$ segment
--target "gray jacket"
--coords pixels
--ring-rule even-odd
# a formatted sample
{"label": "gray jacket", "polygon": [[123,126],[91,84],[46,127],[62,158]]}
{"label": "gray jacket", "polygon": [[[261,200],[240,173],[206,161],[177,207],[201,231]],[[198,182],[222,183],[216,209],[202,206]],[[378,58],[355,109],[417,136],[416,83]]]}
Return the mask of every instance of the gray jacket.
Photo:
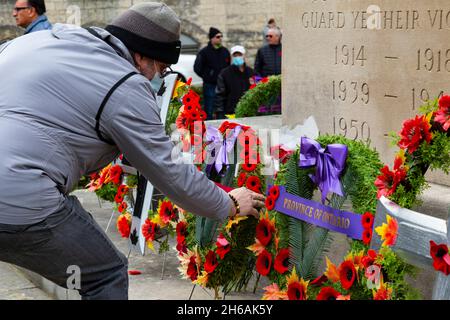
{"label": "gray jacket", "polygon": [[218,188],[192,165],[177,164],[177,159],[172,158],[173,144],[166,135],[160,116],[154,93],[148,80],[140,74],[131,77],[114,92],[102,113],[100,130],[103,136],[116,145],[110,145],[101,141],[95,132],[96,114],[106,94],[125,75],[136,70],[130,53],[120,41],[102,29],[96,28],[105,41],[97,38],[84,29],[56,23],[52,31],[44,31],[20,37],[0,47],[0,178],[0,223],[23,225],[37,223],[62,207],[66,196],[71,192],[81,176],[99,170],[118,156],[120,152],[158,189],[183,208],[196,214],[216,219],[224,219],[229,212],[231,203],[226,193]]}

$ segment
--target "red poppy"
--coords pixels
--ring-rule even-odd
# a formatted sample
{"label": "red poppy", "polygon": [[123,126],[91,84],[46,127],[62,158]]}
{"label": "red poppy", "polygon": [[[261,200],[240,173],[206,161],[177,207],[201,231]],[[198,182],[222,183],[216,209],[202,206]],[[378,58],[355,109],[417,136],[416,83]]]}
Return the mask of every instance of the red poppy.
{"label": "red poppy", "polygon": [[362,217],[362,224],[364,229],[372,229],[374,221],[374,217],[372,213],[368,212],[366,212]]}
{"label": "red poppy", "polygon": [[259,153],[255,152],[251,152],[249,156],[250,157],[245,157],[244,162],[245,163],[259,165],[257,164],[261,163],[260,157]]}
{"label": "red poppy", "polygon": [[176,127],[179,129],[189,130],[190,123],[190,119],[188,117],[186,112],[181,112],[178,116],[176,120]]}
{"label": "red poppy", "polygon": [[191,144],[195,147],[202,146],[203,142],[202,136],[200,136],[195,134],[191,136]]}
{"label": "red poppy", "polygon": [[275,259],[274,266],[274,268],[278,273],[283,274],[287,272],[289,268],[289,249],[281,249],[278,253]]}
{"label": "red poppy", "polygon": [[368,256],[363,257],[361,261],[364,266],[366,269],[372,265],[373,265],[378,256],[377,252],[371,249],[372,250],[368,250],[367,255]]}
{"label": "red poppy", "polygon": [[407,149],[411,154],[415,152],[423,141],[430,143],[432,139],[432,136],[430,130],[431,126],[425,116],[417,116],[413,119],[411,119],[404,122],[403,127],[400,134],[401,139],[398,144],[401,149]]}
{"label": "red poppy", "polygon": [[189,92],[183,96],[182,103],[183,101],[183,105],[194,105],[199,103],[200,101],[200,96],[192,90],[189,90]]}
{"label": "red poppy", "polygon": [[162,202],[159,209],[159,217],[160,215],[162,221],[166,224],[170,221],[174,219],[176,216],[176,214],[172,204],[170,201],[162,201]]}
{"label": "red poppy", "polygon": [[270,242],[275,231],[275,228],[271,222],[267,219],[261,219],[256,227],[256,237],[263,246],[267,246]]}
{"label": "red poppy", "polygon": [[216,244],[217,248],[216,252],[222,260],[223,260],[226,254],[231,251],[231,246],[227,239],[222,235],[224,234],[220,234],[217,240]]}
{"label": "red poppy", "polygon": [[339,274],[342,287],[346,290],[349,290],[352,286],[356,278],[356,270],[353,262],[351,261],[345,261],[340,265],[339,270]]}
{"label": "red poppy", "polygon": [[186,239],[187,233],[187,222],[185,221],[179,221],[176,227],[177,241],[177,243],[184,243]]}
{"label": "red poppy", "polygon": [[96,173],[92,173],[90,176],[90,180],[96,180],[100,178],[100,176],[98,172],[94,172]]}
{"label": "red poppy", "polygon": [[241,125],[237,123],[233,123],[228,121],[224,121],[218,129],[220,133],[221,132],[223,134],[228,130],[232,130],[238,126],[239,126],[243,127]]}
{"label": "red poppy", "polygon": [[323,285],[324,283],[328,281],[328,277],[324,275],[322,275],[318,277],[311,282],[311,285],[319,287]]}
{"label": "red poppy", "polygon": [[323,287],[319,293],[316,298],[316,300],[336,300],[341,294],[333,288],[331,287]]}
{"label": "red poppy", "polygon": [[[190,119],[191,123],[197,121],[201,121],[201,119],[200,112],[195,109],[188,111],[186,111],[186,116]],[[190,126],[193,128],[189,128],[193,131],[194,130],[193,126]]]}
{"label": "red poppy", "polygon": [[203,110],[198,111],[200,112],[200,117],[202,121],[206,121],[207,117],[207,113]]}
{"label": "red poppy", "polygon": [[245,172],[241,172],[238,178],[238,187],[242,187],[245,183],[247,178],[247,176]]}
{"label": "red poppy", "polygon": [[203,137],[203,135],[206,129],[205,125],[203,121],[195,121],[193,124],[193,126],[194,134],[199,135],[201,137]]}
{"label": "red poppy", "polygon": [[123,238],[129,238],[131,230],[131,224],[128,217],[126,215],[122,215],[118,218],[117,223],[117,227],[119,232]]}
{"label": "red poppy", "polygon": [[447,95],[442,97],[439,101],[439,109],[435,114],[435,116],[434,121],[441,124],[445,132],[446,131],[450,128],[450,96]]}
{"label": "red poppy", "polygon": [[290,157],[293,153],[293,151],[291,150],[286,149],[282,146],[281,145],[277,145],[270,148],[270,154],[275,160],[279,160],[282,164],[284,164],[288,161]]}
{"label": "red poppy", "polygon": [[280,193],[279,187],[275,185],[271,187],[269,191],[269,195],[273,197],[276,201],[279,197]]}
{"label": "red poppy", "polygon": [[274,209],[276,201],[273,197],[269,195],[270,196],[266,197],[265,205],[267,209],[267,210],[272,211]]}
{"label": "red poppy", "polygon": [[256,268],[257,272],[263,276],[267,276],[269,273],[271,269],[272,261],[272,255],[266,250],[265,250],[261,252],[257,259],[256,266]]}
{"label": "red poppy", "polygon": [[307,298],[307,287],[304,282],[303,282],[296,281],[289,284],[288,283],[287,293],[289,300],[306,300]]}
{"label": "red poppy", "polygon": [[365,245],[369,245],[371,241],[373,233],[372,229],[364,229],[363,234],[363,238],[362,240]]}
{"label": "red poppy", "polygon": [[117,193],[121,195],[126,195],[128,193],[129,189],[130,188],[126,185],[120,185],[118,189],[118,192]]}
{"label": "red poppy", "polygon": [[252,89],[256,88],[257,84],[252,84],[249,88],[249,90],[254,90]]}
{"label": "red poppy", "polygon": [[127,204],[126,202],[122,202],[118,207],[118,211],[121,213],[126,210],[128,205]]}
{"label": "red poppy", "polygon": [[256,170],[257,168],[257,164],[253,164],[246,163],[242,164],[242,168],[246,171],[248,172],[252,172]]}
{"label": "red poppy", "polygon": [[118,194],[120,193],[116,194],[115,198],[114,199],[116,203],[121,204],[124,200],[124,195],[122,194]]}
{"label": "red poppy", "polygon": [[150,220],[151,219],[146,219],[145,223],[142,228],[142,232],[144,237],[146,240],[147,241],[152,241],[154,240],[158,225]]}
{"label": "red poppy", "polygon": [[196,261],[196,257],[194,256],[193,255],[190,259],[187,270],[187,274],[191,280],[192,281],[196,281],[198,277],[198,267]]}
{"label": "red poppy", "polygon": [[407,172],[403,165],[403,161],[400,157],[396,157],[393,170],[394,171],[390,171],[387,165],[381,169],[382,175],[378,176],[375,182],[375,186],[376,186],[378,190],[377,195],[378,199],[382,196],[388,197],[393,194],[396,190],[398,185],[406,178]]}
{"label": "red poppy", "polygon": [[216,268],[217,268],[218,264],[217,256],[215,252],[210,250],[207,254],[205,258],[205,262],[204,267],[206,272],[210,274],[213,273]]}
{"label": "red poppy", "polygon": [[258,176],[251,176],[247,179],[246,183],[246,187],[251,190],[258,193],[261,193],[261,182]]}
{"label": "red poppy", "polygon": [[130,270],[129,269],[128,274],[134,276],[143,274],[141,273],[143,272],[136,270]]}
{"label": "red poppy", "polygon": [[430,241],[430,254],[433,260],[433,267],[438,271],[443,272],[447,277],[450,273],[450,258],[449,253],[448,246],[444,244],[437,245],[434,241]]}
{"label": "red poppy", "polygon": [[116,166],[111,167],[109,171],[110,180],[115,184],[119,184],[121,181],[122,174],[123,172],[122,168],[118,165],[114,165]]}
{"label": "red poppy", "polygon": [[188,251],[187,247],[185,243],[178,243],[176,247],[176,249],[178,252],[181,257],[182,255],[187,253]]}
{"label": "red poppy", "polygon": [[241,132],[239,136],[238,137],[239,145],[247,149],[252,149],[258,143],[258,139],[257,138],[253,133],[249,133],[249,131],[245,132]]}
{"label": "red poppy", "polygon": [[269,78],[267,77],[263,77],[265,78],[261,79],[261,82],[264,83],[268,83],[269,82]]}

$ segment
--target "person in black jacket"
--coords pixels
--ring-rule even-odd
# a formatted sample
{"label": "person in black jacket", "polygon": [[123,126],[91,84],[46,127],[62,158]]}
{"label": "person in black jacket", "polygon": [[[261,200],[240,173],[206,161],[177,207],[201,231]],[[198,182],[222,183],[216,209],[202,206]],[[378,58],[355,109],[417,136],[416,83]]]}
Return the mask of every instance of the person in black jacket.
{"label": "person in black jacket", "polygon": [[222,46],[222,42],[223,34],[218,29],[211,27],[209,33],[209,38],[210,40],[207,46],[198,53],[194,66],[194,70],[203,80],[203,91],[205,111],[207,114],[209,120],[213,119],[215,94],[218,75],[222,70],[230,65],[230,55],[229,50]]}
{"label": "person in black jacket", "polygon": [[254,71],[245,64],[245,48],[241,46],[236,46],[231,49],[232,61],[232,65],[222,70],[218,77],[216,92],[215,106],[217,119],[224,119],[226,114],[234,114],[236,106],[241,98],[247,90],[249,90],[254,75]]}
{"label": "person in black jacket", "polygon": [[268,30],[266,37],[268,44],[258,50],[257,55],[255,61],[255,73],[262,77],[267,77],[273,75],[277,75],[281,74],[282,51],[281,36],[282,36],[281,31],[277,26]]}

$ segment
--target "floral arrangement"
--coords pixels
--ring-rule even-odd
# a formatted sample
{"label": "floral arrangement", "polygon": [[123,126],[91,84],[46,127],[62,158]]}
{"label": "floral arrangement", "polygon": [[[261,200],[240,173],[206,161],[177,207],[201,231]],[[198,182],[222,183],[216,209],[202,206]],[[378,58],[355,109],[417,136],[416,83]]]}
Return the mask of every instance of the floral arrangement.
{"label": "floral arrangement", "polygon": [[[270,111],[260,109],[261,106],[274,104],[281,95],[281,76],[272,76],[267,78],[263,78],[259,83],[252,86],[251,89],[244,94],[237,105],[235,112],[236,118],[249,117],[260,115],[266,115],[275,113],[276,112],[271,113]],[[281,110],[277,110],[276,113],[280,113]]]}
{"label": "floral arrangement", "polygon": [[441,99],[437,99],[421,107],[421,114],[411,119],[405,121],[401,130],[399,133],[390,133],[393,140],[393,144],[398,146],[400,150],[395,158],[393,169],[391,171],[388,166],[384,166],[375,182],[378,191],[377,198],[384,196],[403,207],[409,209],[416,205],[418,196],[427,186],[424,176],[428,169],[435,170],[440,169],[448,174],[450,166],[450,96],[443,96]]}
{"label": "floral arrangement", "polygon": [[117,220],[117,229],[123,238],[128,238],[130,234],[132,216],[128,210],[127,198],[131,189],[135,187],[137,183],[135,176],[127,175],[127,179],[124,179],[124,173],[120,165],[114,165],[110,164],[99,172],[91,175],[89,184],[86,186],[90,192],[95,192],[100,199],[115,203],[115,208],[120,214]]}
{"label": "floral arrangement", "polygon": [[295,268],[285,276],[285,289],[281,290],[278,284],[275,283],[265,288],[264,300],[394,300],[406,297],[415,298],[413,291],[405,291],[402,280],[405,274],[414,271],[409,269],[410,267],[397,259],[394,253],[390,250],[384,248],[378,253],[373,250],[368,250],[365,254],[364,250],[357,253],[351,252],[347,255],[342,263],[338,266],[334,264],[326,257],[327,267],[325,273],[313,280],[306,281],[302,278],[299,279]]}
{"label": "floral arrangement", "polygon": [[[247,285],[253,274],[255,258],[247,248],[253,241],[257,221],[252,217],[240,217],[230,218],[223,222],[212,221],[183,211],[182,217],[176,225],[177,241],[177,247],[180,263],[180,271],[183,277],[198,285],[214,289],[217,299],[221,288],[225,295],[232,290],[239,290]],[[258,193],[263,193],[265,189],[265,182],[261,175],[262,166],[259,156],[259,141],[251,128],[234,123],[225,121],[218,130],[224,140],[239,126],[242,130],[237,137],[233,151],[239,159],[238,179],[230,179],[234,174],[235,165],[223,165],[223,170],[218,169],[214,165],[209,172],[206,165],[205,169],[210,179],[226,186],[244,186]],[[242,151],[237,156],[237,146],[241,147]]]}
{"label": "floral arrangement", "polygon": [[[378,189],[377,198],[384,196],[405,208],[409,209],[418,203],[417,198],[427,186],[424,176],[429,169],[433,170],[440,169],[448,174],[450,166],[450,96],[445,95],[440,98],[430,102],[420,108],[421,114],[405,121],[400,133],[391,133],[393,144],[398,146],[400,150],[396,156],[392,170],[387,166],[383,167],[375,183]],[[448,275],[450,271],[450,258],[447,245],[443,244],[438,245],[431,240],[430,245],[430,254],[433,259],[433,265],[436,270]],[[392,230],[398,228],[396,220],[388,216],[388,224],[381,227],[377,231],[384,241],[382,245],[393,246],[396,240],[392,238]]]}
{"label": "floral arrangement", "polygon": [[[352,141],[340,136],[320,136],[318,142],[324,147],[331,144],[345,144],[348,148],[348,157],[345,169],[340,179],[344,190],[344,196],[333,195],[326,200],[331,207],[338,209],[343,205],[346,199],[350,200],[354,212],[361,213],[361,220],[364,232],[362,241],[356,240],[351,241],[351,250],[339,267],[331,263],[326,254],[332,239],[330,233],[326,230],[289,217],[274,211],[275,203],[279,196],[279,186],[284,185],[288,192],[311,200],[316,187],[309,176],[315,169],[299,168],[299,150],[283,153],[284,160],[273,186],[267,194],[266,203],[267,213],[261,217],[256,229],[255,243],[248,248],[257,255],[256,270],[260,275],[267,277],[272,284],[266,287],[263,299],[315,300],[382,299],[406,299],[416,297],[416,293],[405,281],[405,275],[414,275],[415,269],[402,261],[387,246],[378,253],[368,248],[372,237],[377,198],[377,189],[374,182],[382,166],[377,153],[361,142]],[[378,229],[388,244],[395,240],[395,221],[392,220]],[[327,263],[327,269],[323,275],[318,274],[319,267],[325,259]],[[377,283],[373,284],[374,275],[370,272],[377,272]],[[378,269],[372,267],[375,263]]]}

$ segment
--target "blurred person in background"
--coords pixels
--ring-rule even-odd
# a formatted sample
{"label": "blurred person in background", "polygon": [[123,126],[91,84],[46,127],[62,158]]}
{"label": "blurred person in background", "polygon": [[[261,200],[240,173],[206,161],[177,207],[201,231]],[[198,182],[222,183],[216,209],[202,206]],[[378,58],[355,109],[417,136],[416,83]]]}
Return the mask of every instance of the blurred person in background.
{"label": "blurred person in background", "polygon": [[246,65],[245,57],[246,51],[243,46],[238,45],[231,48],[232,64],[228,67],[221,71],[218,77],[216,92],[216,99],[215,106],[217,119],[224,119],[226,115],[235,113],[235,109],[240,99],[246,91],[248,91],[253,80],[254,72],[251,68]]}
{"label": "blurred person in background", "polygon": [[263,45],[267,45],[268,43],[266,37],[268,33],[269,29],[274,28],[277,26],[276,22],[274,18],[270,18],[263,30]]}
{"label": "blurred person in background", "polygon": [[16,21],[16,25],[20,27],[25,28],[25,34],[43,30],[48,30],[52,28],[52,24],[48,20],[47,16],[45,14],[46,10],[45,1],[43,0],[34,0],[24,1],[18,0],[20,1],[16,1],[13,11],[13,16]]}
{"label": "blurred person in background", "polygon": [[211,27],[209,31],[209,40],[208,45],[201,50],[198,54],[194,66],[194,70],[203,80],[203,90],[204,108],[209,120],[213,119],[215,100],[215,94],[218,76],[222,70],[230,65],[230,52],[222,44],[223,35],[218,29]]}
{"label": "blurred person in background", "polygon": [[268,30],[266,37],[268,44],[259,49],[255,61],[255,73],[262,77],[267,77],[273,75],[277,75],[281,74],[282,54],[282,46],[281,42],[282,34],[280,27],[276,27]]}

